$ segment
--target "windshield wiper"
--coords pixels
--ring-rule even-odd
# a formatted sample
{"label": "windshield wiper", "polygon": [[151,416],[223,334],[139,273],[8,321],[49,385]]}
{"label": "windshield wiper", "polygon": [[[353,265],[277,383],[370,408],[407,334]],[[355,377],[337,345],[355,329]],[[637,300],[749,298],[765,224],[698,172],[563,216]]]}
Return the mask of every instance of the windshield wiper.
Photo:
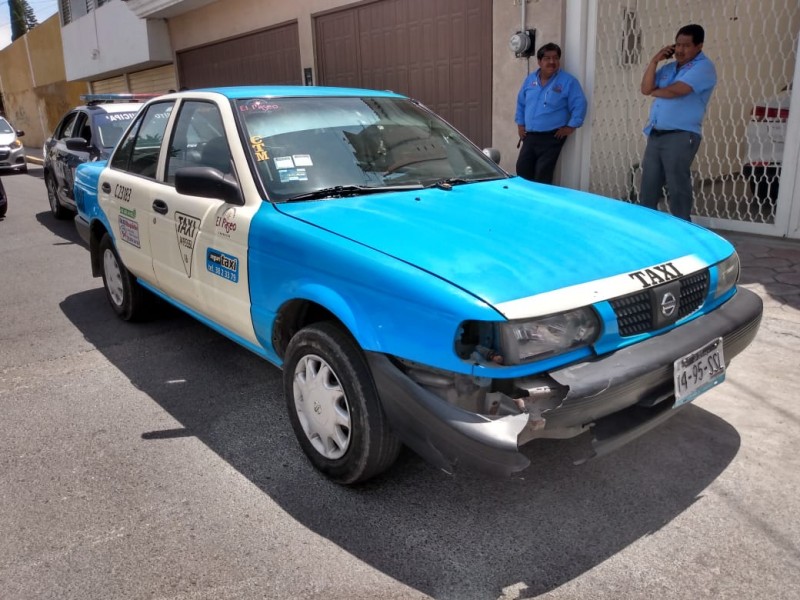
{"label": "windshield wiper", "polygon": [[482,181],[486,181],[500,179],[500,177],[492,176],[491,177],[467,179],[459,177],[444,178],[436,181],[426,186],[427,187],[438,187],[445,190],[449,190],[455,185],[469,183],[474,183]]}
{"label": "windshield wiper", "polygon": [[376,186],[346,185],[342,185],[325,188],[301,194],[289,198],[285,201],[289,202],[333,197],[334,198],[390,192],[394,191],[415,190],[421,189],[425,187],[420,184],[408,184],[406,185]]}
{"label": "windshield wiper", "polygon": [[467,179],[456,177],[447,178],[441,179],[431,184],[431,187],[438,187],[446,190],[450,189],[455,185],[467,183]]}

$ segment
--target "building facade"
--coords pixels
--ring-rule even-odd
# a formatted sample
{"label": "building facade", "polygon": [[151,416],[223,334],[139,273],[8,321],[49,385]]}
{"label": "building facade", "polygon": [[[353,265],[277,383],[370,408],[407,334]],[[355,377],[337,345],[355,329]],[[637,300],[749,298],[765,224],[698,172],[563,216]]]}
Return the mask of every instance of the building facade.
{"label": "building facade", "polygon": [[[800,237],[800,183],[795,178],[800,142],[800,101],[795,93],[781,118],[766,124],[781,159],[765,184],[769,195],[759,194],[745,167],[752,150],[748,136],[756,105],[798,84],[797,46],[800,35],[800,7],[795,0],[722,0],[712,3],[681,0],[299,0],[290,3],[271,0],[59,0],[65,79],[96,92],[160,92],[172,89],[237,84],[341,85],[394,90],[416,98],[449,120],[481,147],[495,147],[502,153],[501,165],[513,173],[517,152],[517,134],[513,119],[517,92],[524,77],[537,67],[535,57],[520,57],[510,49],[509,39],[519,31],[535,30],[535,48],[553,40],[564,48],[562,66],[581,80],[591,104],[586,123],[564,146],[557,182],[629,201],[637,200],[644,126],[650,101],[638,92],[641,75],[652,54],[672,40],[679,26],[697,21],[708,31],[704,50],[718,66],[719,82],[707,114],[702,145],[694,166],[697,221],[706,226],[780,236]],[[770,39],[769,50],[754,56],[764,39]]]}

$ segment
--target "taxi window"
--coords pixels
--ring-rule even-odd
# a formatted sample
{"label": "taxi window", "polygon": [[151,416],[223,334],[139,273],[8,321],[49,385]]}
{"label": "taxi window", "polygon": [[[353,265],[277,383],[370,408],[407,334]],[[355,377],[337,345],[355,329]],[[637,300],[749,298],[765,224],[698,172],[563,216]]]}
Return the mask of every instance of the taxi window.
{"label": "taxi window", "polygon": [[166,169],[166,181],[174,184],[175,173],[178,169],[189,166],[202,166],[215,168],[223,173],[230,173],[232,169],[231,156],[218,106],[210,102],[189,100],[183,103],[178,114],[170,143]]}
{"label": "taxi window", "polygon": [[174,102],[170,101],[153,103],[146,107],[137,119],[134,125],[120,143],[111,160],[110,166],[134,174],[149,178],[155,178],[161,145],[164,138],[164,134]]}

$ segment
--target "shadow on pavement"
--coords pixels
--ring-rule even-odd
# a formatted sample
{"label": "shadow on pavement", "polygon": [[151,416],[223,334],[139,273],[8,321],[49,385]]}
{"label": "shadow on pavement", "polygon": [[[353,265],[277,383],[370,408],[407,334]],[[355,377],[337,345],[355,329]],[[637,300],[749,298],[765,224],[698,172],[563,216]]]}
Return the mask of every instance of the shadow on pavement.
{"label": "shadow on pavement", "polygon": [[654,532],[701,498],[703,492],[736,456],[741,438],[727,422],[696,406],[688,406],[661,427],[611,455],[576,468],[570,460],[584,449],[585,440],[539,442],[525,449],[533,464],[516,479],[496,480],[467,475],[448,477],[407,451],[387,474],[358,488],[342,488],[323,479],[306,461],[291,431],[283,402],[280,370],[170,307],[163,306],[154,320],[134,325],[118,320],[107,305],[102,288],[71,295],[60,304],[62,311],[93,345],[140,390],[181,423],[180,429],[141,432],[146,444],[180,436],[195,436],[305,526],[387,575],[435,598],[496,598],[509,586],[521,598],[531,598],[556,588],[598,565],[640,538]]}
{"label": "shadow on pavement", "polygon": [[79,234],[72,219],[58,220],[48,211],[36,213],[35,217],[38,222],[54,234],[67,242],[84,246],[88,251],[88,246],[84,243]]}
{"label": "shadow on pavement", "polygon": [[[29,161],[28,166],[27,175],[43,180],[44,178],[44,171],[42,166],[37,164],[31,163]],[[20,175],[24,175],[21,172]]]}

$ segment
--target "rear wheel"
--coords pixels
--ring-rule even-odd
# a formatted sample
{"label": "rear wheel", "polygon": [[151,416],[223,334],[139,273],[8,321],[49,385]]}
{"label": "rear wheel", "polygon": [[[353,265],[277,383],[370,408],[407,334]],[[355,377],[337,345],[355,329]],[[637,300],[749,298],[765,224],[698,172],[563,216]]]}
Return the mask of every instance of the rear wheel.
{"label": "rear wheel", "polygon": [[364,481],[386,470],[395,462],[402,444],[389,427],[362,352],[351,337],[335,324],[324,322],[302,329],[292,338],[287,349],[283,373],[285,396],[290,419],[298,441],[313,465],[333,481],[343,484],[352,484]]}
{"label": "rear wheel", "polygon": [[126,321],[139,319],[145,311],[145,292],[126,268],[120,258],[109,235],[104,234],[99,247],[101,255],[102,276],[106,295],[112,307],[119,317]]}
{"label": "rear wheel", "polygon": [[45,183],[51,212],[54,218],[61,220],[67,219],[71,215],[71,211],[70,211],[61,205],[58,199],[54,181],[50,175],[45,175]]}

